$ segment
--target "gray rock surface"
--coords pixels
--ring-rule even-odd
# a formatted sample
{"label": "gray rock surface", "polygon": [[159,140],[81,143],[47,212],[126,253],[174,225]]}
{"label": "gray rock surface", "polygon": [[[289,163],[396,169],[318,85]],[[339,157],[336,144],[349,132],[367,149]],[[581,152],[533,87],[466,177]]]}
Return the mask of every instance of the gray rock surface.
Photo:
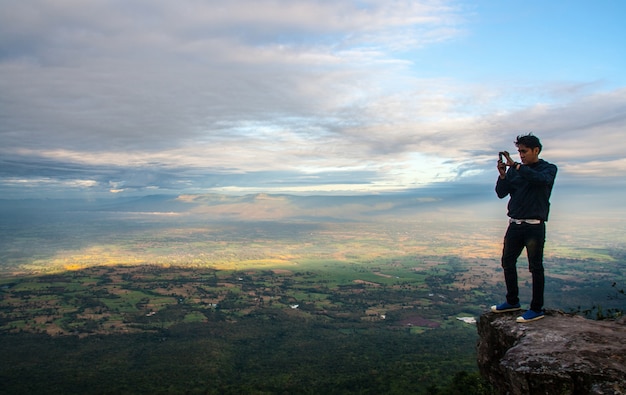
{"label": "gray rock surface", "polygon": [[623,319],[619,321],[595,321],[556,311],[546,311],[546,318],[533,322],[521,324],[516,322],[517,313],[509,313],[497,314],[489,312],[482,315],[477,325],[479,337],[478,350],[478,365],[482,376],[491,382],[500,393],[513,395],[544,394],[556,395],[567,394],[626,394],[626,323]]}

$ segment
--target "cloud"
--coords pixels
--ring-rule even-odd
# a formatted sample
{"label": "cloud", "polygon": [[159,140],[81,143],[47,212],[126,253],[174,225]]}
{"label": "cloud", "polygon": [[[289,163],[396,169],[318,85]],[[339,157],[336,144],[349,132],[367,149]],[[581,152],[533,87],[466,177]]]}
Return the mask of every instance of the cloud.
{"label": "cloud", "polygon": [[[121,5],[105,1],[85,3],[75,2],[33,1],[26,4],[5,3],[2,21],[3,53],[0,71],[10,77],[2,82],[2,118],[8,122],[1,132],[8,145],[44,145],[47,149],[107,150],[116,151],[127,149],[158,150],[195,143],[198,139],[219,144],[226,140],[250,138],[238,125],[268,123],[290,128],[290,132],[306,135],[342,117],[369,96],[391,77],[399,60],[390,55],[390,45],[412,28],[429,31],[423,41],[438,41],[448,36],[432,37],[451,10],[398,1],[391,8],[377,3],[327,2],[233,1],[227,5],[219,2],[128,2]],[[313,127],[302,130],[292,119],[313,120]]]}
{"label": "cloud", "polygon": [[[0,154],[2,158],[0,189],[17,191],[18,180],[33,180],[33,187],[54,179],[67,190],[138,192],[158,190],[200,191],[215,188],[232,191],[358,191],[411,188],[439,182],[469,180],[492,183],[495,151],[512,148],[514,135],[534,130],[544,141],[546,156],[561,165],[560,177],[616,176],[623,173],[620,132],[624,127],[624,88],[609,89],[600,81],[470,81],[455,75],[434,75],[419,67],[427,62],[428,48],[444,51],[455,42],[471,39],[471,15],[463,3],[444,1],[334,1],[238,0],[226,2],[190,0],[78,1],[33,0],[26,2],[0,1]],[[447,62],[464,62],[451,51]]]}
{"label": "cloud", "polygon": [[[120,4],[104,1],[86,3],[43,1],[16,4],[4,2],[1,24],[2,42],[0,73],[11,77],[2,81],[0,117],[5,121],[0,129],[5,153],[18,151],[28,156],[93,165],[145,166],[151,164],[235,168],[245,171],[262,168],[274,171],[279,163],[293,163],[295,168],[307,168],[311,162],[319,162],[320,154],[351,153],[352,141],[345,139],[346,127],[366,124],[362,104],[396,78],[392,75],[407,63],[391,55],[394,51],[444,40],[455,33],[446,29],[456,17],[452,8],[442,5],[405,2],[305,2],[265,1],[204,2],[137,1]],[[321,168],[355,166],[337,155]]]}
{"label": "cloud", "polygon": [[607,178],[618,178],[625,172],[623,131],[626,126],[626,88],[603,92],[599,92],[576,97],[568,101],[535,105],[520,111],[504,115],[498,119],[497,129],[506,130],[517,130],[521,133],[533,131],[542,138],[544,149],[542,155],[560,164],[566,175],[570,177],[591,175]]}

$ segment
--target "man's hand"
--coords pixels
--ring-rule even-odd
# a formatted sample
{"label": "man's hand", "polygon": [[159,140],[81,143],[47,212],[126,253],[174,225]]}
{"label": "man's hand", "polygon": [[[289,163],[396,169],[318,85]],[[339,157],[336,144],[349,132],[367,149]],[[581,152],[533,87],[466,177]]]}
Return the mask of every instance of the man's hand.
{"label": "man's hand", "polygon": [[498,163],[497,168],[499,172],[500,176],[500,178],[505,178],[506,172],[506,164],[499,160]]}
{"label": "man's hand", "polygon": [[[506,163],[504,163],[502,159],[502,155],[501,154],[500,158],[497,163],[497,170],[498,168],[500,178],[504,179],[506,174]],[[509,154],[505,152],[504,152],[503,153],[505,156]]]}
{"label": "man's hand", "polygon": [[515,162],[511,157],[508,151],[502,151],[503,156],[504,156],[506,161],[504,162],[506,165],[507,166],[512,166],[516,163]]}
{"label": "man's hand", "polygon": [[[498,161],[497,167],[500,174],[500,178],[504,179],[506,174],[506,168],[507,166],[512,167],[516,165],[516,163],[511,157],[508,151],[501,151],[500,153],[500,157]],[[517,164],[518,166],[517,170],[518,168],[519,170],[519,164]]]}

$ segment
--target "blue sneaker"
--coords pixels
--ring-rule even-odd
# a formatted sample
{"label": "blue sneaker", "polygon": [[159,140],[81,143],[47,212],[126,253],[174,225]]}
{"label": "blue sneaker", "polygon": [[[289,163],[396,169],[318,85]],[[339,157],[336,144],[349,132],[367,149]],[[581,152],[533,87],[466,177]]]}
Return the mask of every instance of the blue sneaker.
{"label": "blue sneaker", "polygon": [[519,323],[523,323],[535,321],[541,319],[545,316],[543,311],[539,311],[539,312],[532,310],[527,310],[522,316],[518,317],[517,317],[516,321]]}
{"label": "blue sneaker", "polygon": [[514,311],[521,310],[521,306],[519,303],[512,305],[506,302],[503,303],[498,305],[491,306],[491,311],[495,313],[501,313]]}

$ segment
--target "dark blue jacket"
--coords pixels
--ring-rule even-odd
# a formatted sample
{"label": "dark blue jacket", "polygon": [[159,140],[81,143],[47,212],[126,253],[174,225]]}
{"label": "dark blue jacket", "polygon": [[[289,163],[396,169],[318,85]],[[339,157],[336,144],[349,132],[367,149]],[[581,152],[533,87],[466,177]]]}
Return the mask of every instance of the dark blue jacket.
{"label": "dark blue jacket", "polygon": [[508,217],[518,219],[539,219],[547,222],[549,212],[550,204],[549,200],[554,183],[557,171],[557,166],[541,159],[532,165],[522,165],[518,171],[513,167],[509,168],[504,179],[498,178],[495,190],[500,200],[510,194],[510,199],[508,205]]}

